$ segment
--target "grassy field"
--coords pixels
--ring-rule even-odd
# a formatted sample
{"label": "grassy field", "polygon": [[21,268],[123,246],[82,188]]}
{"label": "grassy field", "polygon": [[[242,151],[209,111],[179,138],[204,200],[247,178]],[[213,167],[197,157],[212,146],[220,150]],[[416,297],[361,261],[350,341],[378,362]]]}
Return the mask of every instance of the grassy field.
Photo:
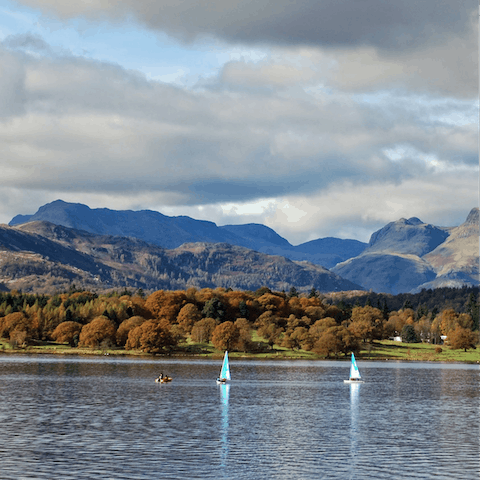
{"label": "grassy field", "polygon": [[[437,345],[417,343],[411,344],[396,342],[386,340],[363,345],[360,352],[355,356],[361,360],[397,360],[401,361],[442,362],[480,363],[480,349],[464,351],[460,350],[453,350],[447,346],[440,346],[442,352],[436,352]],[[42,344],[29,346],[24,348],[14,348],[5,340],[1,340],[0,345],[0,353],[38,354],[109,355],[150,356],[152,355],[137,351],[125,350],[121,348],[100,348],[96,349],[86,348],[73,348],[66,344],[60,344],[53,342],[46,342]],[[260,353],[231,352],[230,357],[235,358],[280,359],[291,360],[295,359],[312,360],[321,360],[325,359],[312,352],[301,350],[292,350],[279,346],[275,346],[271,349],[257,337],[253,338],[259,349]],[[168,356],[191,356],[203,358],[219,358],[223,357],[223,351],[215,349],[211,343],[205,343],[199,344],[188,342],[179,346],[175,352],[171,352]],[[349,356],[342,356],[337,358],[349,360]]]}

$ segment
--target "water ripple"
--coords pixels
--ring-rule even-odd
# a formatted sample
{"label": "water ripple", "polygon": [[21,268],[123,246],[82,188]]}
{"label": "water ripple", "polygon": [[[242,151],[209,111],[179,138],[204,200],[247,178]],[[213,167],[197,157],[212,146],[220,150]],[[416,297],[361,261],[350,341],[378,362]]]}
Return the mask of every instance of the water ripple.
{"label": "water ripple", "polygon": [[[76,359],[48,361],[44,359],[0,357],[0,452],[1,460],[0,479],[81,479],[142,480],[155,478],[176,479],[273,479],[277,480],[344,479],[447,479],[478,480],[480,472],[479,421],[479,370],[472,368],[408,368],[391,364],[367,368],[365,385],[344,386],[345,362],[316,363],[232,362],[233,383],[228,387],[214,385],[219,366],[216,362],[160,361],[111,361]],[[160,370],[175,377],[171,384],[161,385],[152,382]]]}

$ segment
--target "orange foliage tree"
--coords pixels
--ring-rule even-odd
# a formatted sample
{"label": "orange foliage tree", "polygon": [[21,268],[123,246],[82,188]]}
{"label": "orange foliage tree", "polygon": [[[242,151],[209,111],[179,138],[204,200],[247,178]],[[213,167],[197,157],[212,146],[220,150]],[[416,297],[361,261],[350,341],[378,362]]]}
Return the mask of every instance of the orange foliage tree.
{"label": "orange foliage tree", "polygon": [[145,308],[150,311],[153,316],[158,319],[166,319],[171,324],[175,322],[179,312],[182,307],[186,302],[186,295],[184,291],[169,291],[159,290],[150,295],[145,302]]}
{"label": "orange foliage tree", "polygon": [[57,326],[55,330],[52,332],[51,337],[56,341],[60,343],[69,343],[73,347],[77,345],[79,339],[79,335],[82,329],[82,324],[74,321],[66,321],[68,322],[63,322]]}
{"label": "orange foliage tree", "polygon": [[350,352],[356,352],[359,348],[358,339],[345,327],[342,325],[328,328],[314,344],[313,351],[318,354],[327,357],[333,354],[336,358],[341,352],[346,355]]}
{"label": "orange foliage tree", "polygon": [[241,351],[247,352],[247,351],[251,350],[252,346],[251,337],[252,339],[251,332],[251,326],[247,319],[243,318],[238,318],[234,323],[235,327],[239,330],[239,336],[236,348]]}
{"label": "orange foliage tree", "polygon": [[143,352],[155,354],[167,351],[176,345],[175,339],[173,337],[170,330],[170,324],[165,318],[159,321],[149,320],[130,330],[126,344],[126,349],[141,349]]}
{"label": "orange foliage tree", "polygon": [[28,344],[31,339],[35,337],[37,332],[34,323],[31,319],[22,312],[15,312],[6,315],[6,316],[0,319],[0,337],[6,338],[10,338],[11,342],[13,346]]}
{"label": "orange foliage tree", "polygon": [[384,321],[382,312],[377,308],[369,306],[363,307],[354,307],[352,310],[351,322],[348,328],[352,334],[363,341],[377,339],[381,339],[383,335],[383,327]]}
{"label": "orange foliage tree", "polygon": [[194,325],[202,318],[200,313],[198,309],[193,303],[188,303],[182,307],[177,317],[177,321],[179,325],[185,334],[190,334]]}
{"label": "orange foliage tree", "polygon": [[476,349],[476,345],[478,342],[478,334],[467,328],[458,325],[455,329],[449,332],[448,339],[449,344],[452,349],[464,349],[465,353],[469,349]]}
{"label": "orange foliage tree", "polygon": [[96,348],[103,343],[112,345],[115,344],[116,327],[114,323],[106,317],[102,316],[98,316],[87,325],[84,325],[80,333],[79,342],[79,346]]}
{"label": "orange foliage tree", "polygon": [[134,328],[142,324],[146,321],[143,317],[139,316],[135,316],[123,321],[119,326],[116,333],[116,342],[118,346],[125,346],[130,331]]}
{"label": "orange foliage tree", "polygon": [[204,318],[196,323],[193,327],[191,333],[191,337],[194,342],[201,343],[209,342],[212,336],[214,330],[216,326],[216,321],[212,318]]}
{"label": "orange foliage tree", "polygon": [[240,331],[234,323],[230,321],[226,321],[217,326],[213,332],[212,337],[212,342],[215,347],[220,350],[231,350],[238,346],[238,342],[240,335]]}

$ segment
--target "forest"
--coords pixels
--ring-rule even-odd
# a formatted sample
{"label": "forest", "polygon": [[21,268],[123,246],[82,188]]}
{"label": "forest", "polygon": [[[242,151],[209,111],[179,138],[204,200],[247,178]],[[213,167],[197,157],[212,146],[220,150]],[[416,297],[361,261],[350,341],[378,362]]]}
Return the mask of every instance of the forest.
{"label": "forest", "polygon": [[[451,349],[474,349],[479,341],[479,314],[478,289],[470,288],[422,291],[418,297],[366,296],[337,296],[321,295],[314,288],[307,294],[300,294],[293,286],[289,292],[276,292],[264,287],[254,291],[237,291],[221,288],[189,289],[172,291],[159,290],[147,295],[141,290],[116,292],[105,294],[77,290],[73,285],[69,291],[52,295],[39,295],[16,292],[0,293],[0,337],[12,348],[19,349],[45,342],[65,343],[74,348],[112,348],[151,354],[168,354],[180,350],[194,352],[194,345],[210,343],[217,349],[253,353],[279,346],[293,350],[305,350],[325,358],[335,358],[357,352],[373,341],[402,337],[403,342],[440,344],[446,338]],[[432,298],[438,300],[434,306]]]}

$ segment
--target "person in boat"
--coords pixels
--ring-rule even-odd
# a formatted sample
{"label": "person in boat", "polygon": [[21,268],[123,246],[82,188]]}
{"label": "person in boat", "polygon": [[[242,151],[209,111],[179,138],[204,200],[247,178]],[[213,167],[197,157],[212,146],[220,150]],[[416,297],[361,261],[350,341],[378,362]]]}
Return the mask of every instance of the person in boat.
{"label": "person in boat", "polygon": [[226,383],[226,379],[222,378],[217,378],[217,382],[222,383]]}

